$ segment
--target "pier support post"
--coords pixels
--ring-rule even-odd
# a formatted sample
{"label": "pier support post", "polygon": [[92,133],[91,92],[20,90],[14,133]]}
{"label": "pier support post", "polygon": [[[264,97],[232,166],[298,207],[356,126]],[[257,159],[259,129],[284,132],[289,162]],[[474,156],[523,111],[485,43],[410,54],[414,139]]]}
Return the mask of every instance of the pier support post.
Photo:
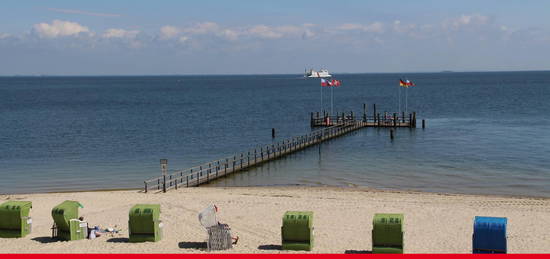
{"label": "pier support post", "polygon": [[367,106],[365,102],[363,105],[363,122],[366,122],[367,114]]}
{"label": "pier support post", "polygon": [[393,115],[394,123],[394,127],[397,127],[398,118],[397,117],[397,113],[394,113]]}
{"label": "pier support post", "polygon": [[405,123],[405,112],[402,112],[402,122]]}
{"label": "pier support post", "polygon": [[409,128],[412,128],[413,126],[412,115],[413,114],[409,113]]}
{"label": "pier support post", "polygon": [[390,129],[390,138],[393,142],[394,136],[394,129]]}
{"label": "pier support post", "polygon": [[416,124],[417,126],[416,121],[416,112],[413,112],[413,128],[416,128]]}
{"label": "pier support post", "polygon": [[422,119],[422,128],[425,129],[425,119]]}
{"label": "pier support post", "polygon": [[374,123],[378,122],[377,121],[377,117],[376,104],[373,104],[373,111]]}

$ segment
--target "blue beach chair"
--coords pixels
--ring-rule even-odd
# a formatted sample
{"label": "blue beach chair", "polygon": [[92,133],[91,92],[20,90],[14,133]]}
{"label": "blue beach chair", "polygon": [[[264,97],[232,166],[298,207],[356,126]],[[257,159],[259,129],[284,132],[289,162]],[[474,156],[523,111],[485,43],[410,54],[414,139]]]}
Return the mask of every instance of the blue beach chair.
{"label": "blue beach chair", "polygon": [[507,218],[493,217],[484,217],[476,216],[474,220],[473,249],[473,254],[507,254],[507,245],[506,232]]}

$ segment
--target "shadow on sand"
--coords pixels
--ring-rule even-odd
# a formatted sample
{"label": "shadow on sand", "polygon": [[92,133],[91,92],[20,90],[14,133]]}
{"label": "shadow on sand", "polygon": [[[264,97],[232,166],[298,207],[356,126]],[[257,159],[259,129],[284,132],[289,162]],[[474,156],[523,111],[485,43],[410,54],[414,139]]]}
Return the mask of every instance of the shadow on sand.
{"label": "shadow on sand", "polygon": [[347,250],[346,249],[345,254],[372,254],[372,251],[364,250]]}
{"label": "shadow on sand", "polygon": [[117,243],[127,243],[129,242],[129,238],[111,238],[107,240],[106,241],[106,242]]}
{"label": "shadow on sand", "polygon": [[178,244],[179,248],[186,249],[196,249],[203,250],[207,249],[207,243],[205,242],[181,242]]}
{"label": "shadow on sand", "polygon": [[61,240],[55,239],[54,238],[47,236],[43,236],[45,237],[39,237],[33,238],[30,240],[36,241],[42,243],[49,243],[58,242]]}
{"label": "shadow on sand", "polygon": [[263,250],[282,250],[282,246],[281,245],[277,245],[271,244],[269,245],[262,245],[258,246],[258,249]]}

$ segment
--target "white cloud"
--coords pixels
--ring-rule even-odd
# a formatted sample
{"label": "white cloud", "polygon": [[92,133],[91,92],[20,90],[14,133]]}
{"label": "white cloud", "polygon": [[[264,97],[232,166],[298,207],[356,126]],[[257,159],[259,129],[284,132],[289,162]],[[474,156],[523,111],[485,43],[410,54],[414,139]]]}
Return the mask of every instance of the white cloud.
{"label": "white cloud", "polygon": [[180,36],[182,37],[179,37],[178,41],[181,43],[186,43],[189,39],[189,37],[184,36]]}
{"label": "white cloud", "polygon": [[102,37],[107,38],[135,38],[139,33],[140,32],[136,30],[132,30],[116,29],[112,28],[105,31],[105,32],[102,36]]}
{"label": "white cloud", "polygon": [[443,22],[443,28],[458,29],[469,26],[477,26],[489,24],[491,21],[490,17],[478,14],[474,14],[470,15],[462,15],[459,17],[453,19],[447,20]]}
{"label": "white cloud", "polygon": [[54,20],[51,24],[45,23],[40,23],[33,26],[34,31],[41,37],[50,38],[55,38],[61,36],[71,36],[78,35],[82,33],[90,33],[90,30],[86,27],[74,22],[58,20]]}
{"label": "white cloud", "polygon": [[161,38],[166,39],[174,38],[175,37],[180,33],[180,29],[174,26],[167,25],[162,27],[161,26],[160,33]]}
{"label": "white cloud", "polygon": [[184,28],[183,31],[188,33],[195,34],[200,34],[217,33],[220,31],[220,27],[217,23],[211,22],[206,22],[202,23],[199,23],[194,26],[188,28]]}
{"label": "white cloud", "polygon": [[267,26],[263,25],[257,25],[247,30],[248,34],[262,38],[271,39],[281,38],[284,34],[275,31],[271,28]]}
{"label": "white cloud", "polygon": [[349,31],[350,30],[357,30],[366,32],[383,33],[384,31],[384,24],[380,22],[373,22],[375,23],[367,24],[368,25],[350,23],[339,25],[341,26],[336,27],[337,30]]}
{"label": "white cloud", "polygon": [[4,33],[0,33],[0,39],[5,39],[11,36],[10,34]]}
{"label": "white cloud", "polygon": [[240,34],[238,31],[230,29],[225,29],[222,33],[224,37],[228,39],[233,41],[237,40]]}

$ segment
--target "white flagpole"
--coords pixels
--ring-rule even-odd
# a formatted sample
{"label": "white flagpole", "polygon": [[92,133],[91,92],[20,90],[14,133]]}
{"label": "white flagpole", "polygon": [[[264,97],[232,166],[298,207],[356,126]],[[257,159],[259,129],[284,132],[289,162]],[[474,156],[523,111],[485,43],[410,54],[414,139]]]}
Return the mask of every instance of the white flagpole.
{"label": "white flagpole", "polygon": [[400,95],[400,91],[401,85],[398,85],[398,112],[401,112]]}
{"label": "white flagpole", "polygon": [[331,116],[333,113],[333,90],[334,86],[330,86],[331,88]]}
{"label": "white flagpole", "polygon": [[321,88],[321,107],[320,112],[322,112],[323,108],[323,86],[319,87]]}
{"label": "white flagpole", "polygon": [[408,88],[408,86],[407,86],[405,91],[406,95],[406,113],[408,113],[408,98],[407,94],[408,90],[407,92]]}

